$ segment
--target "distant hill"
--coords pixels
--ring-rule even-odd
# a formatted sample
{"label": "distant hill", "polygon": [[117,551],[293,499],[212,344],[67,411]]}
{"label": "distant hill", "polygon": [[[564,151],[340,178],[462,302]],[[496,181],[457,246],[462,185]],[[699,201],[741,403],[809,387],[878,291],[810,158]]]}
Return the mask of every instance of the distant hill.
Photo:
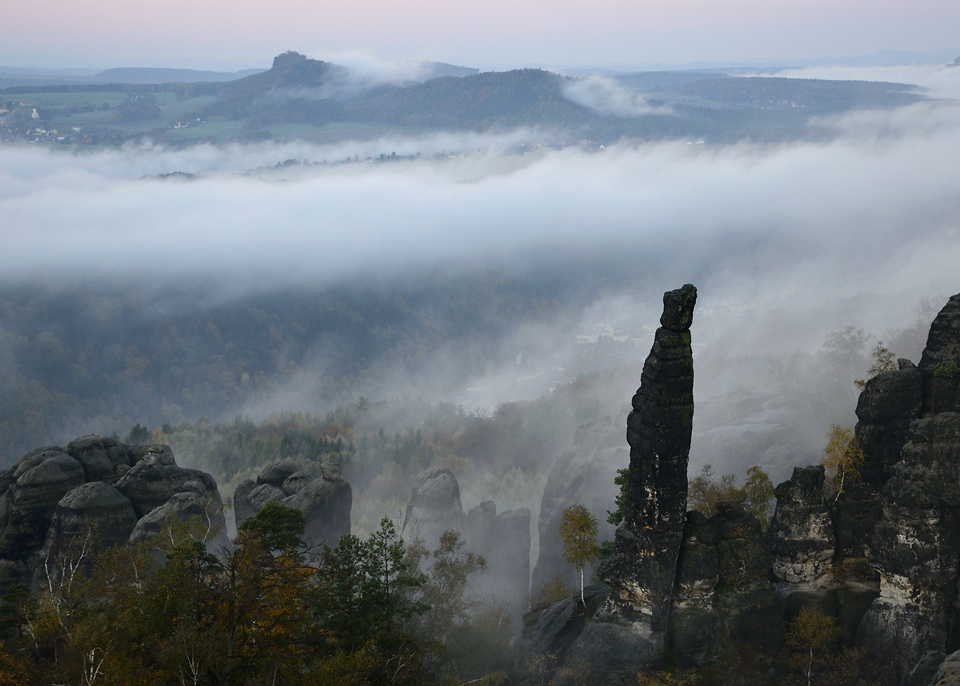
{"label": "distant hill", "polygon": [[91,81],[99,83],[142,84],[217,82],[235,81],[265,70],[259,69],[248,69],[236,72],[222,72],[187,69],[126,67],[128,68],[114,68],[101,71],[91,76]]}
{"label": "distant hill", "polygon": [[580,125],[597,122],[598,115],[566,98],[561,91],[566,77],[538,69],[525,69],[505,72],[486,72],[460,78],[447,77],[404,88],[394,89],[379,96],[346,104],[344,113],[350,118],[403,125],[483,129],[495,126]]}

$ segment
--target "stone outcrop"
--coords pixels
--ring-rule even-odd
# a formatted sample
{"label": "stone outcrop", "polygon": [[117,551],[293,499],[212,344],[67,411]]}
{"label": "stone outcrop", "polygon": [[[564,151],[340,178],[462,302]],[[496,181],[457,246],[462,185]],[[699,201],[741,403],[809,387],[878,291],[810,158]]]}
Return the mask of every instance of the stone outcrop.
{"label": "stone outcrop", "polygon": [[[674,603],[678,564],[686,521],[687,474],[693,415],[693,360],[690,333],[697,292],[690,284],[664,294],[664,309],[651,351],[644,364],[640,386],[632,401],[632,410],[627,419],[627,441],[630,447],[629,474],[623,522],[616,531],[614,551],[602,564],[598,573],[610,591],[602,603],[597,603],[586,616],[564,657],[569,660],[585,663],[600,683],[615,684],[645,668],[662,666],[667,651],[671,609]],[[535,652],[544,642],[529,632],[525,637],[525,656]]]}
{"label": "stone outcrop", "polygon": [[208,541],[208,546],[216,550],[229,543],[223,523],[222,515],[206,493],[198,489],[176,492],[166,503],[152,510],[137,522],[129,537],[129,542],[135,544],[148,541],[159,535],[166,526],[177,520],[183,521],[193,519],[197,522],[200,535]]}
{"label": "stone outcrop", "polygon": [[[892,424],[899,427],[904,416],[915,416],[917,394],[915,377],[920,375],[921,416],[911,419],[896,461],[890,464],[896,441],[891,439],[885,453],[868,454],[869,461],[881,456],[887,477],[879,493],[883,516],[872,533],[868,559],[880,574],[880,596],[873,602],[860,625],[857,640],[878,653],[897,648],[901,656],[901,669],[906,673],[925,651],[944,651],[958,640],[957,586],[960,563],[960,413],[960,295],[953,296],[933,322],[921,361],[916,371],[908,364],[889,374],[910,375],[909,391],[900,411],[893,415]],[[878,379],[873,386],[890,383],[885,379]]]}
{"label": "stone outcrop", "polygon": [[205,495],[218,504],[222,501],[215,482],[209,474],[196,470],[183,468],[177,465],[169,446],[153,446],[148,448],[143,457],[120,478],[115,483],[116,488],[130,500],[139,518],[147,515],[154,509],[163,505],[176,493],[184,491],[194,491]]}
{"label": "stone outcrop", "polygon": [[402,535],[407,540],[423,540],[428,550],[437,548],[441,534],[451,529],[464,533],[465,518],[461,502],[459,484],[456,478],[449,469],[438,467],[430,467],[417,478],[406,509],[402,527]]}
{"label": "stone outcrop", "polygon": [[770,528],[769,536],[773,562],[772,569],[774,578],[783,586],[792,590],[816,590],[831,585],[830,567],[836,550],[832,515],[824,490],[825,471],[822,465],[803,468],[795,468],[791,479],[777,486],[775,493],[777,504]]}
{"label": "stone outcrop", "polygon": [[218,507],[220,500],[215,481],[207,473],[178,467],[168,446],[127,446],[111,438],[91,434],[72,441],[64,448],[49,446],[27,453],[9,469],[0,473],[0,588],[12,583],[39,583],[44,580],[50,562],[84,547],[88,552],[108,546],[128,542],[142,518],[184,492],[206,503],[212,515],[212,528],[224,530],[223,519]]}
{"label": "stone outcrop", "polygon": [[527,507],[498,513],[494,501],[483,501],[465,514],[461,505],[459,482],[449,469],[434,466],[427,469],[416,480],[406,511],[401,534],[409,543],[420,539],[430,552],[438,547],[441,535],[450,529],[460,533],[465,550],[484,557],[487,567],[482,573],[471,574],[468,581],[470,591],[482,595],[491,595],[507,603],[507,613],[514,621],[514,627],[519,629],[521,617],[528,607],[530,582],[531,516]]}
{"label": "stone outcrop", "polygon": [[[661,663],[666,651],[667,627],[686,515],[687,474],[693,415],[693,361],[690,333],[697,292],[690,284],[664,294],[664,309],[651,351],[644,364],[640,386],[632,401],[632,410],[627,420],[627,441],[630,446],[630,470],[623,524],[617,529],[614,552],[600,569],[600,578],[611,587],[611,594],[597,618],[597,625],[607,624],[598,630],[610,641],[621,646],[620,657],[602,666],[587,660],[611,680],[631,671]],[[585,631],[585,635],[599,632],[588,625]]]}
{"label": "stone outcrop", "polygon": [[572,447],[559,456],[549,472],[542,497],[538,524],[539,538],[539,553],[531,580],[531,592],[535,594],[558,573],[571,586],[579,586],[579,575],[573,567],[562,560],[563,545],[558,532],[562,511],[573,504],[583,505],[598,519],[598,540],[611,540],[615,533],[615,527],[607,522],[607,511],[611,509],[618,490],[614,482],[618,470],[627,465],[629,452],[621,429],[627,417],[625,410],[622,419],[616,424],[607,416],[580,427],[575,434]]}
{"label": "stone outcrop", "polygon": [[751,514],[729,504],[719,503],[720,513],[711,518],[710,522],[716,532],[719,574],[714,605],[717,619],[714,640],[714,649],[725,643],[755,644],[770,650],[777,650],[783,647],[784,625],[779,613],[775,590],[769,578],[772,564],[771,556],[763,540],[759,521]]}
{"label": "stone outcrop", "polygon": [[295,462],[286,461],[268,464],[256,480],[246,480],[236,488],[233,499],[235,521],[238,527],[249,517],[257,513],[269,502],[277,501],[287,506],[301,510],[305,516],[305,539],[309,544],[318,546],[324,544],[335,546],[342,535],[350,533],[350,517],[352,505],[352,490],[350,484],[343,479],[338,465],[329,461],[322,463],[321,476],[313,477],[303,472]]}
{"label": "stone outcrop", "polygon": [[57,447],[46,447],[27,454],[7,471],[3,480],[8,485],[0,497],[0,587],[17,582],[29,582],[36,565],[38,552],[44,544],[57,503],[72,490],[84,483],[84,471],[82,465]]}

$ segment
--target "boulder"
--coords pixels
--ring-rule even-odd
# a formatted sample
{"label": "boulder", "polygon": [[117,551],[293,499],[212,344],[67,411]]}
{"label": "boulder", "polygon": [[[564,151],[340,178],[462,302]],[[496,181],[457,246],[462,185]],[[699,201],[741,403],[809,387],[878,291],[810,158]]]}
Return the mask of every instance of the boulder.
{"label": "boulder", "polygon": [[138,521],[129,536],[129,543],[134,544],[148,541],[160,534],[164,528],[178,521],[187,522],[194,518],[195,528],[192,534],[214,548],[222,547],[228,544],[225,523],[222,508],[218,507],[207,493],[199,493],[194,490],[188,490],[173,494],[163,505],[153,509]]}
{"label": "boulder", "polygon": [[209,474],[196,470],[178,467],[168,446],[153,446],[115,485],[131,502],[139,518],[147,515],[154,509],[163,505],[176,493],[186,490],[195,490],[198,484],[203,492],[219,504],[220,496],[215,482]]}
{"label": "boulder", "polygon": [[76,553],[79,548],[87,547],[90,551],[125,543],[137,522],[137,517],[129,500],[114,487],[101,481],[93,481],[81,485],[67,493],[56,506],[44,545],[39,554],[39,562],[33,581],[35,586],[44,585],[47,570],[56,573],[56,558],[63,553]]}
{"label": "boulder", "polygon": [[107,483],[113,483],[125,473],[131,467],[131,458],[125,446],[117,440],[108,437],[95,434],[89,434],[69,442],[64,451],[75,459],[84,467],[86,482],[101,481]]}
{"label": "boulder", "polygon": [[324,544],[335,546],[343,535],[349,534],[351,529],[352,490],[350,484],[344,480],[329,480],[325,478],[318,478],[309,482],[292,495],[286,497],[281,501],[284,505],[295,507],[304,513],[306,521],[305,538],[308,544],[318,546]]}

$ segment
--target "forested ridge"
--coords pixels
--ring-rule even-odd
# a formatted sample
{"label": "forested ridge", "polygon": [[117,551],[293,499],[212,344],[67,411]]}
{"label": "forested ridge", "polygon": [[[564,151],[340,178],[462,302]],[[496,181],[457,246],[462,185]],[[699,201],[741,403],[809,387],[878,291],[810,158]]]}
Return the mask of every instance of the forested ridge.
{"label": "forested ridge", "polygon": [[185,291],[130,296],[114,289],[89,290],[48,287],[8,289],[0,294],[0,457],[10,463],[35,445],[88,431],[125,432],[137,422],[153,427],[206,417],[216,421],[267,400],[295,379],[310,400],[330,408],[356,399],[371,383],[386,388],[398,373],[417,374],[440,349],[455,349],[456,357],[440,370],[454,388],[491,363],[511,353],[498,347],[503,336],[524,322],[558,317],[566,297],[548,284],[495,276],[475,279],[421,278],[418,284],[333,288],[309,293],[277,292],[184,306]]}

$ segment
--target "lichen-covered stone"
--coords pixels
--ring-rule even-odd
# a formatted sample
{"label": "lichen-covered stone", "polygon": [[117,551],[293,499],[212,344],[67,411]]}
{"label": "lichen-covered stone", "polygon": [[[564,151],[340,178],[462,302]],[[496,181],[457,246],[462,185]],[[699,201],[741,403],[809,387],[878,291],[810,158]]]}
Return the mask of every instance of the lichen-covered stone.
{"label": "lichen-covered stone", "polygon": [[777,581],[792,587],[807,590],[829,586],[833,582],[829,577],[830,566],[835,552],[834,530],[830,507],[824,495],[824,467],[820,465],[803,468],[795,468],[791,479],[776,486],[776,508],[768,534],[773,558],[772,572]]}

